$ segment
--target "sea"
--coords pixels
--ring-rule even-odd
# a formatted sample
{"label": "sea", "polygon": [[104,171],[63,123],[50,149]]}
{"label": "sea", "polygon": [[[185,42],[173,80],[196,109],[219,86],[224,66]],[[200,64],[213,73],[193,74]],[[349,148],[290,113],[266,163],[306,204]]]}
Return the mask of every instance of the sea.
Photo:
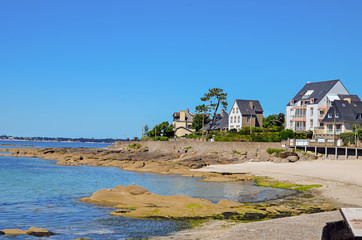
{"label": "sea", "polygon": [[[238,202],[256,202],[280,198],[295,193],[289,190],[256,186],[250,182],[237,183],[233,182],[228,183],[222,182],[202,182],[200,178],[184,177],[177,175],[166,175],[125,171],[115,167],[71,166],[58,166],[55,161],[36,158],[14,157],[10,156],[0,156],[0,229],[17,228],[27,230],[30,226],[45,228],[57,234],[47,239],[74,239],[79,237],[94,239],[142,239],[154,236],[166,236],[184,229],[190,228],[190,222],[182,220],[137,219],[124,217],[117,217],[108,215],[114,208],[101,205],[79,202],[78,199],[89,196],[96,191],[107,188],[112,188],[119,185],[129,185],[133,184],[141,186],[154,193],[164,195],[183,195],[206,199],[215,203],[222,199],[226,199]],[[6,144],[38,148],[55,147],[75,147],[104,148],[110,144],[90,143],[55,142],[4,141],[0,141],[0,148],[10,148]],[[2,239],[34,239],[33,236],[1,236]]]}

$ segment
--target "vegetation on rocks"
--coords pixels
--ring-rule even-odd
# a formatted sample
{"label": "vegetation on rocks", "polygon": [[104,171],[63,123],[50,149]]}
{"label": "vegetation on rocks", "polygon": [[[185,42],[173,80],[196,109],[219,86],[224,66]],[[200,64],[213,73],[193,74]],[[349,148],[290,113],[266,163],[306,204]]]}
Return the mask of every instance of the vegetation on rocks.
{"label": "vegetation on rocks", "polygon": [[255,182],[255,185],[260,186],[276,188],[281,188],[286,189],[299,191],[303,191],[308,190],[312,188],[318,188],[323,186],[321,185],[316,185],[318,184],[310,185],[293,184],[277,181],[270,178],[264,177],[256,177],[252,180]]}

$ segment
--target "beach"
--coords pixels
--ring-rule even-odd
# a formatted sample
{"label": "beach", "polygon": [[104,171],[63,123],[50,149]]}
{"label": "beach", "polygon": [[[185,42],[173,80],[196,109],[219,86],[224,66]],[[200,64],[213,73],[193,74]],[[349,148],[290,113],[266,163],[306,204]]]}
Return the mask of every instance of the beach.
{"label": "beach", "polygon": [[238,164],[214,165],[199,169],[193,171],[212,172],[245,173],[247,173],[258,176],[267,176],[278,180],[291,182],[301,184],[319,184],[323,187],[314,190],[319,192],[324,197],[338,207],[349,206],[362,207],[362,176],[361,172],[362,166],[362,160],[315,160],[309,161],[291,163],[252,162]]}

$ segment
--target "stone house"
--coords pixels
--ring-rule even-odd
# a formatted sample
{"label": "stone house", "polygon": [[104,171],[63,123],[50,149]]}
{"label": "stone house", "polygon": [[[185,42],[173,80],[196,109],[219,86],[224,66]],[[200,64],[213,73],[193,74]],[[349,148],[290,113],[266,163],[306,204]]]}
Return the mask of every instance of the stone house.
{"label": "stone house", "polygon": [[173,115],[173,128],[175,135],[175,136],[179,137],[187,135],[192,134],[195,130],[191,128],[193,120],[196,115],[196,114],[189,112],[189,109],[185,109],[187,110],[182,110],[179,112],[175,112]]}
{"label": "stone house", "polygon": [[220,114],[216,114],[215,118],[215,122],[214,122],[213,126],[210,127],[211,123],[211,121],[202,128],[202,130],[206,131],[211,130],[219,130],[223,131],[228,130],[229,117],[228,113],[221,109]]}
{"label": "stone house", "polygon": [[233,104],[229,113],[229,118],[228,129],[230,130],[235,128],[238,132],[241,128],[246,127],[263,127],[263,110],[259,101],[257,100],[244,100],[236,99]]}

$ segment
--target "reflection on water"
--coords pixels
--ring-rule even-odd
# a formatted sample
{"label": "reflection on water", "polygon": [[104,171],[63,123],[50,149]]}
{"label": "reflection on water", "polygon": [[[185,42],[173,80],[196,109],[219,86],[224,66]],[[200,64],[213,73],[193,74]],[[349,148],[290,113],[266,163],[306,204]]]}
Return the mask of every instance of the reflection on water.
{"label": "reflection on water", "polygon": [[[254,186],[250,183],[201,182],[200,179],[173,175],[165,175],[122,171],[117,168],[109,167],[74,166],[57,166],[55,161],[44,160],[36,158],[26,158],[6,156],[0,156],[0,224],[1,228],[15,228],[26,229],[33,226],[46,228],[58,234],[49,239],[73,239],[79,237],[85,237],[93,239],[109,239],[142,238],[158,235],[165,235],[188,227],[188,223],[184,221],[162,220],[144,220],[109,216],[111,208],[78,202],[77,199],[91,195],[95,191],[106,188],[112,188],[119,185],[127,185],[134,184],[139,185],[154,193],[164,195],[184,195],[202,198],[215,202],[224,199],[243,202],[254,201],[259,201],[281,197],[292,192],[284,189],[273,189]],[[19,236],[11,239],[34,239],[33,237]]]}

